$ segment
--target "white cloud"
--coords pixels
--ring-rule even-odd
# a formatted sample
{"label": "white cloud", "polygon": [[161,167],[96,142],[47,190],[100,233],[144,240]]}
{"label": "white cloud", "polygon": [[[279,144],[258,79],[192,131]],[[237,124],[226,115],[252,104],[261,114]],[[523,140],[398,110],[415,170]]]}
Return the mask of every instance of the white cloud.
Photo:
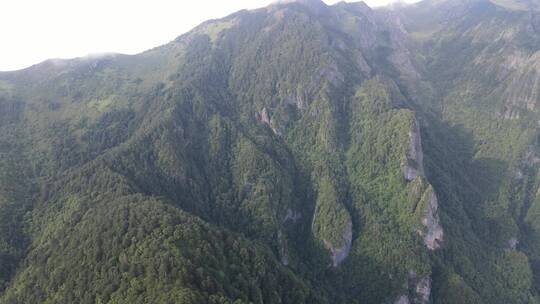
{"label": "white cloud", "polygon": [[[0,5],[0,71],[20,69],[50,58],[70,58],[95,53],[114,52],[132,54],[166,43],[207,19],[219,18],[244,8],[251,9],[268,5],[273,0],[64,0],[1,0]],[[366,2],[373,6],[385,4],[393,0],[371,0]],[[340,0],[325,0],[330,5]]]}

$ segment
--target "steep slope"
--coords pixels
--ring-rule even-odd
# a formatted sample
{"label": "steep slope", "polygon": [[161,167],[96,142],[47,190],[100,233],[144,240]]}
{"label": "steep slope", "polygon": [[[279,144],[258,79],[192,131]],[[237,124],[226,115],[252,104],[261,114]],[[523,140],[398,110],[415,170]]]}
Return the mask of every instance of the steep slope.
{"label": "steep slope", "polygon": [[537,63],[537,14],[486,1],[426,1],[414,6],[375,10],[362,3],[340,3],[330,7],[318,0],[279,2],[259,10],[239,12],[223,19],[209,21],[168,44],[135,56],[110,54],[103,57],[48,61],[22,71],[0,74],[0,303],[347,303],[534,303],[537,299],[538,230],[537,217]]}
{"label": "steep slope", "polygon": [[[501,277],[512,276],[515,283],[512,287],[536,295],[535,255],[525,240],[532,235],[525,218],[537,191],[536,173],[537,133],[538,114],[536,104],[537,88],[535,84],[534,67],[539,46],[537,24],[538,12],[515,10],[494,1],[466,1],[459,3],[449,1],[425,2],[401,11],[408,29],[422,53],[427,77],[431,80],[431,93],[425,96],[423,103],[467,140],[453,143],[465,152],[466,161],[460,170],[473,193],[463,197],[477,235],[492,248],[493,257],[483,257],[498,269]],[[511,298],[503,301],[532,302],[532,298],[521,298],[520,293],[513,293]],[[426,16],[430,11],[446,7],[445,14]],[[471,280],[464,280],[478,292],[483,289]],[[499,295],[490,301],[499,301],[506,296]],[[487,298],[490,293],[484,293],[481,298]]]}

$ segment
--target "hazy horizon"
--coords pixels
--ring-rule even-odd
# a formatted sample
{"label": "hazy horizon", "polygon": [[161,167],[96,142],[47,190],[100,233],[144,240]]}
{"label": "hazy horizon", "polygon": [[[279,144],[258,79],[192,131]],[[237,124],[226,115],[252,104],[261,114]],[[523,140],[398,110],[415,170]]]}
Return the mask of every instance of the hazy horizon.
{"label": "hazy horizon", "polygon": [[[49,1],[20,0],[6,3],[0,15],[0,34],[3,39],[3,45],[0,49],[0,71],[9,71],[22,69],[49,59],[66,59],[106,53],[136,54],[168,42],[198,25],[206,20],[220,18],[242,9],[252,9],[268,5],[276,0],[236,0],[232,1],[202,0],[196,2],[160,0],[150,1],[120,1],[108,2],[104,0],[86,1],[53,0]],[[372,7],[384,5],[397,1],[389,0],[369,0],[365,2]],[[340,0],[323,0],[330,5],[340,2]]]}

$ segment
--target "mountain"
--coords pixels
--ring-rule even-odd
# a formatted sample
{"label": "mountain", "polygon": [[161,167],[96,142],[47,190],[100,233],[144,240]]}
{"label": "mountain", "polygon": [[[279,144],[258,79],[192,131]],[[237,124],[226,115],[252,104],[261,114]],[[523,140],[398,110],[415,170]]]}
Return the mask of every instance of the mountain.
{"label": "mountain", "polygon": [[0,73],[0,303],[518,303],[540,303],[540,13],[537,1],[505,0],[425,0],[419,3],[372,9],[362,2],[328,5],[318,0],[279,1],[265,8],[238,12],[222,19],[208,21],[170,43],[134,56],[112,54],[68,60],[49,60],[21,71]]}

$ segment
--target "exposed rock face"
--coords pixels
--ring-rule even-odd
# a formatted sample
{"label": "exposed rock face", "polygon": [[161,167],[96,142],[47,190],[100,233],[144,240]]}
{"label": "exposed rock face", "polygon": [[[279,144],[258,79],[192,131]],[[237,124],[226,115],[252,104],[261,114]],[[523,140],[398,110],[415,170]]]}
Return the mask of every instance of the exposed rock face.
{"label": "exposed rock face", "polygon": [[271,128],[274,133],[275,134],[280,135],[280,133],[278,129],[274,126],[274,121],[273,121],[269,111],[266,107],[263,107],[263,108],[260,113],[257,114],[258,119],[263,123],[267,125]]}
{"label": "exposed rock face", "polygon": [[[438,199],[433,187],[430,185],[424,193],[421,200],[421,206],[425,206],[422,212],[421,223],[426,228],[425,231],[421,230],[417,232],[424,237],[424,243],[430,251],[440,248],[444,238],[444,232],[439,220],[438,209]],[[409,131],[409,144],[406,153],[405,161],[402,165],[403,175],[406,181],[410,182],[414,180],[419,176],[424,176],[423,154],[420,130],[418,121],[414,118]]]}
{"label": "exposed rock face", "polygon": [[515,120],[520,118],[521,117],[520,113],[520,109],[515,107],[506,105],[504,110],[502,114],[501,115],[506,119],[511,120]]}
{"label": "exposed rock face", "polygon": [[410,303],[409,299],[407,295],[402,295],[393,303],[398,304],[410,304]]}
{"label": "exposed rock face", "polygon": [[513,237],[508,241],[508,245],[510,250],[514,250],[516,249],[518,244],[519,244],[519,241],[517,237]]}
{"label": "exposed rock face", "polygon": [[434,190],[433,187],[430,186],[426,191],[422,200],[426,200],[426,206],[421,220],[422,224],[427,230],[418,232],[424,237],[424,243],[429,250],[434,250],[439,248],[443,242],[444,238],[444,232],[442,227],[440,223],[438,212],[438,199]]}
{"label": "exposed rock face", "polygon": [[413,181],[416,177],[424,174],[423,155],[419,125],[415,118],[409,131],[409,145],[406,154],[406,158],[405,162],[402,166],[403,170],[403,175],[406,181]]}
{"label": "exposed rock face", "polygon": [[537,109],[540,96],[540,52],[537,52],[529,56],[525,54],[516,52],[511,55],[507,55],[507,62],[504,68],[509,71],[509,75],[505,85],[505,89],[502,98],[504,102],[504,117],[508,119],[518,119],[521,111],[527,110],[532,111]]}
{"label": "exposed rock face", "polygon": [[282,232],[278,230],[278,241],[279,247],[280,261],[282,265],[287,266],[289,265],[289,256],[287,242]]}
{"label": "exposed rock face", "polygon": [[511,73],[520,68],[526,63],[527,58],[525,53],[521,51],[516,51],[504,57],[504,61],[501,64],[500,70],[497,75],[497,78],[502,81],[504,78],[508,77]]}
{"label": "exposed rock face", "polygon": [[425,304],[429,303],[431,295],[431,277],[427,276],[420,278],[417,275],[413,270],[409,274],[406,285],[408,289],[407,294],[400,295],[394,303],[395,304]]}
{"label": "exposed rock face", "polygon": [[290,221],[295,222],[302,218],[302,214],[300,212],[294,211],[290,209],[288,209],[285,218],[283,219],[283,223],[284,222]]}
{"label": "exposed rock face", "polygon": [[285,100],[286,104],[293,106],[300,110],[304,110],[306,109],[308,105],[306,100],[307,98],[301,94],[299,94],[295,95],[297,96],[293,95],[288,96]]}
{"label": "exposed rock face", "polygon": [[382,10],[377,12],[378,19],[384,24],[387,25],[391,46],[392,44],[392,52],[388,58],[389,60],[399,72],[413,80],[417,80],[420,79],[420,75],[411,60],[412,56],[408,46],[407,31],[400,17],[390,10]]}
{"label": "exposed rock face", "polygon": [[421,279],[417,282],[415,289],[415,298],[413,299],[413,303],[418,304],[425,304],[429,303],[429,301],[431,293],[431,279],[429,276]]}
{"label": "exposed rock face", "polygon": [[350,221],[346,226],[345,230],[342,236],[344,244],[341,248],[334,248],[331,243],[325,240],[324,242],[326,247],[330,250],[331,254],[332,263],[333,267],[337,267],[349,255],[351,247],[352,241],[352,224]]}
{"label": "exposed rock face", "polygon": [[266,124],[270,124],[271,120],[270,121],[270,116],[269,112],[265,106],[261,111],[260,116],[260,121]]}
{"label": "exposed rock face", "polygon": [[281,261],[282,265],[287,266],[289,265],[289,258],[287,253],[283,253],[281,257],[280,263]]}

